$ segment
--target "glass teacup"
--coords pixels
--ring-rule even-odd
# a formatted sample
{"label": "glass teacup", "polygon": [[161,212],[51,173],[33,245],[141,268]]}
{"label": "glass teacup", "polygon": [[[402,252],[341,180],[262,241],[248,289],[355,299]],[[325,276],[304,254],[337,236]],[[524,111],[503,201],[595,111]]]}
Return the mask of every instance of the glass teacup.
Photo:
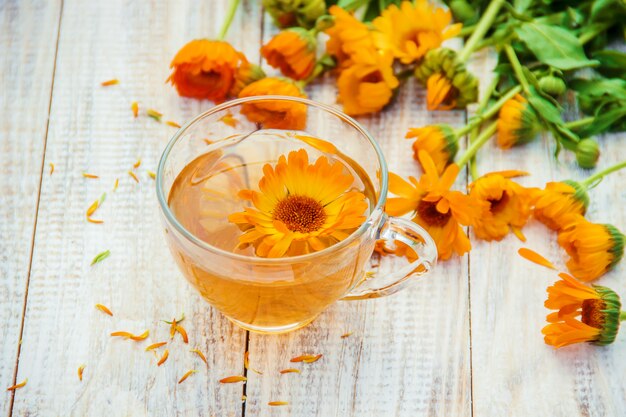
{"label": "glass teacup", "polygon": [[[388,169],[380,147],[368,132],[354,120],[331,106],[300,98],[277,96],[263,96],[234,100],[215,107],[192,120],[180,129],[168,144],[159,163],[156,185],[168,243],[175,259],[184,275],[208,302],[239,326],[259,333],[282,333],[303,327],[335,301],[380,297],[394,293],[432,269],[437,259],[436,245],[426,231],[409,220],[386,216],[384,212],[388,182]],[[243,189],[255,188],[264,172],[264,165],[276,163],[278,156],[306,149],[309,156],[319,155],[341,163],[353,174],[369,204],[362,224],[333,245],[312,252],[280,257],[260,257],[247,245],[238,245],[234,237],[242,232],[228,219],[242,203],[238,193]],[[414,251],[416,259],[385,273],[367,271],[377,239],[384,239],[387,248],[402,244]],[[390,262],[384,256],[379,263]]]}

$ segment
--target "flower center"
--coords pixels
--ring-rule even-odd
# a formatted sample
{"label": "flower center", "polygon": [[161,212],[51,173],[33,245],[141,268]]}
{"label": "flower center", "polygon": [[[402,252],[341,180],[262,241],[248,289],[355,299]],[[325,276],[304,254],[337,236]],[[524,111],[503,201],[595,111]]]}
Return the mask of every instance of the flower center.
{"label": "flower center", "polygon": [[451,212],[449,211],[446,213],[440,213],[436,208],[436,202],[427,202],[422,200],[418,205],[417,209],[417,213],[419,217],[425,221],[428,225],[442,227],[446,225],[451,216]]}
{"label": "flower center", "polygon": [[601,312],[606,308],[606,303],[600,299],[587,299],[583,301],[582,306],[581,321],[586,324],[592,327],[601,329],[603,327],[605,320],[605,313]]}
{"label": "flower center", "polygon": [[273,213],[274,219],[283,222],[289,230],[296,232],[309,233],[320,229],[323,225],[327,217],[323,207],[319,202],[310,197],[304,196],[289,196],[277,203]]}
{"label": "flower center", "polygon": [[374,71],[362,78],[362,82],[365,83],[378,83],[382,81],[383,81],[383,79],[382,74],[378,71]]}
{"label": "flower center", "polygon": [[496,214],[503,210],[509,202],[510,198],[507,192],[505,191],[499,199],[491,199],[487,201],[490,203],[490,211],[494,214]]}

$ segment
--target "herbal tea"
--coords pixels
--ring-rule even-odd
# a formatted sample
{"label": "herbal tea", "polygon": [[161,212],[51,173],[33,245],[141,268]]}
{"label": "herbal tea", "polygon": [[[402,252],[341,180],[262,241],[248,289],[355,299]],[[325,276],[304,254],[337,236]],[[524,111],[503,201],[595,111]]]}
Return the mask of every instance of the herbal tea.
{"label": "herbal tea", "polygon": [[237,135],[207,146],[207,151],[187,165],[177,176],[171,188],[168,203],[178,221],[193,235],[216,248],[251,258],[244,279],[235,278],[227,271],[232,268],[231,259],[223,258],[222,265],[201,266],[203,260],[195,259],[171,240],[172,248],[177,254],[176,258],[188,278],[209,301],[230,318],[244,326],[279,328],[294,323],[306,324],[329,304],[347,292],[363,275],[363,267],[371,254],[374,242],[372,235],[364,245],[360,240],[342,250],[318,257],[315,262],[287,263],[281,267],[263,265],[254,259],[290,257],[319,251],[343,241],[365,221],[376,202],[374,188],[364,170],[354,161],[345,156],[330,143],[316,138],[280,131],[259,130],[248,135]]}

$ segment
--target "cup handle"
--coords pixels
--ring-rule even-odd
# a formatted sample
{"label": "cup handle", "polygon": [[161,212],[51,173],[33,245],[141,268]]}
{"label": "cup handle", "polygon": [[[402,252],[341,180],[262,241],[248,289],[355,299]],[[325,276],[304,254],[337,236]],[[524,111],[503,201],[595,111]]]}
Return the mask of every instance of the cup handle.
{"label": "cup handle", "polygon": [[[404,288],[417,277],[427,274],[435,266],[438,255],[436,245],[432,238],[422,227],[407,219],[392,217],[387,217],[378,234],[378,239],[385,239],[387,247],[394,247],[396,241],[400,241],[412,248],[418,256],[417,260],[392,273],[383,275],[375,273],[367,272],[361,282],[348,294],[341,300],[353,300],[383,297],[394,293]],[[382,257],[381,262],[389,262],[390,257]]]}

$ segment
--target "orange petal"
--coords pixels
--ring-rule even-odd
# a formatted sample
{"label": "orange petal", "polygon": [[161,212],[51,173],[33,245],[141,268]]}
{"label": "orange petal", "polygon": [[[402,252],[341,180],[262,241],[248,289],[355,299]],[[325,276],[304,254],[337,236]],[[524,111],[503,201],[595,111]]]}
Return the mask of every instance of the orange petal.
{"label": "orange petal", "polygon": [[536,264],[552,269],[556,270],[557,269],[552,263],[542,256],[536,252],[530,249],[526,248],[520,248],[517,253],[524,258]]}

